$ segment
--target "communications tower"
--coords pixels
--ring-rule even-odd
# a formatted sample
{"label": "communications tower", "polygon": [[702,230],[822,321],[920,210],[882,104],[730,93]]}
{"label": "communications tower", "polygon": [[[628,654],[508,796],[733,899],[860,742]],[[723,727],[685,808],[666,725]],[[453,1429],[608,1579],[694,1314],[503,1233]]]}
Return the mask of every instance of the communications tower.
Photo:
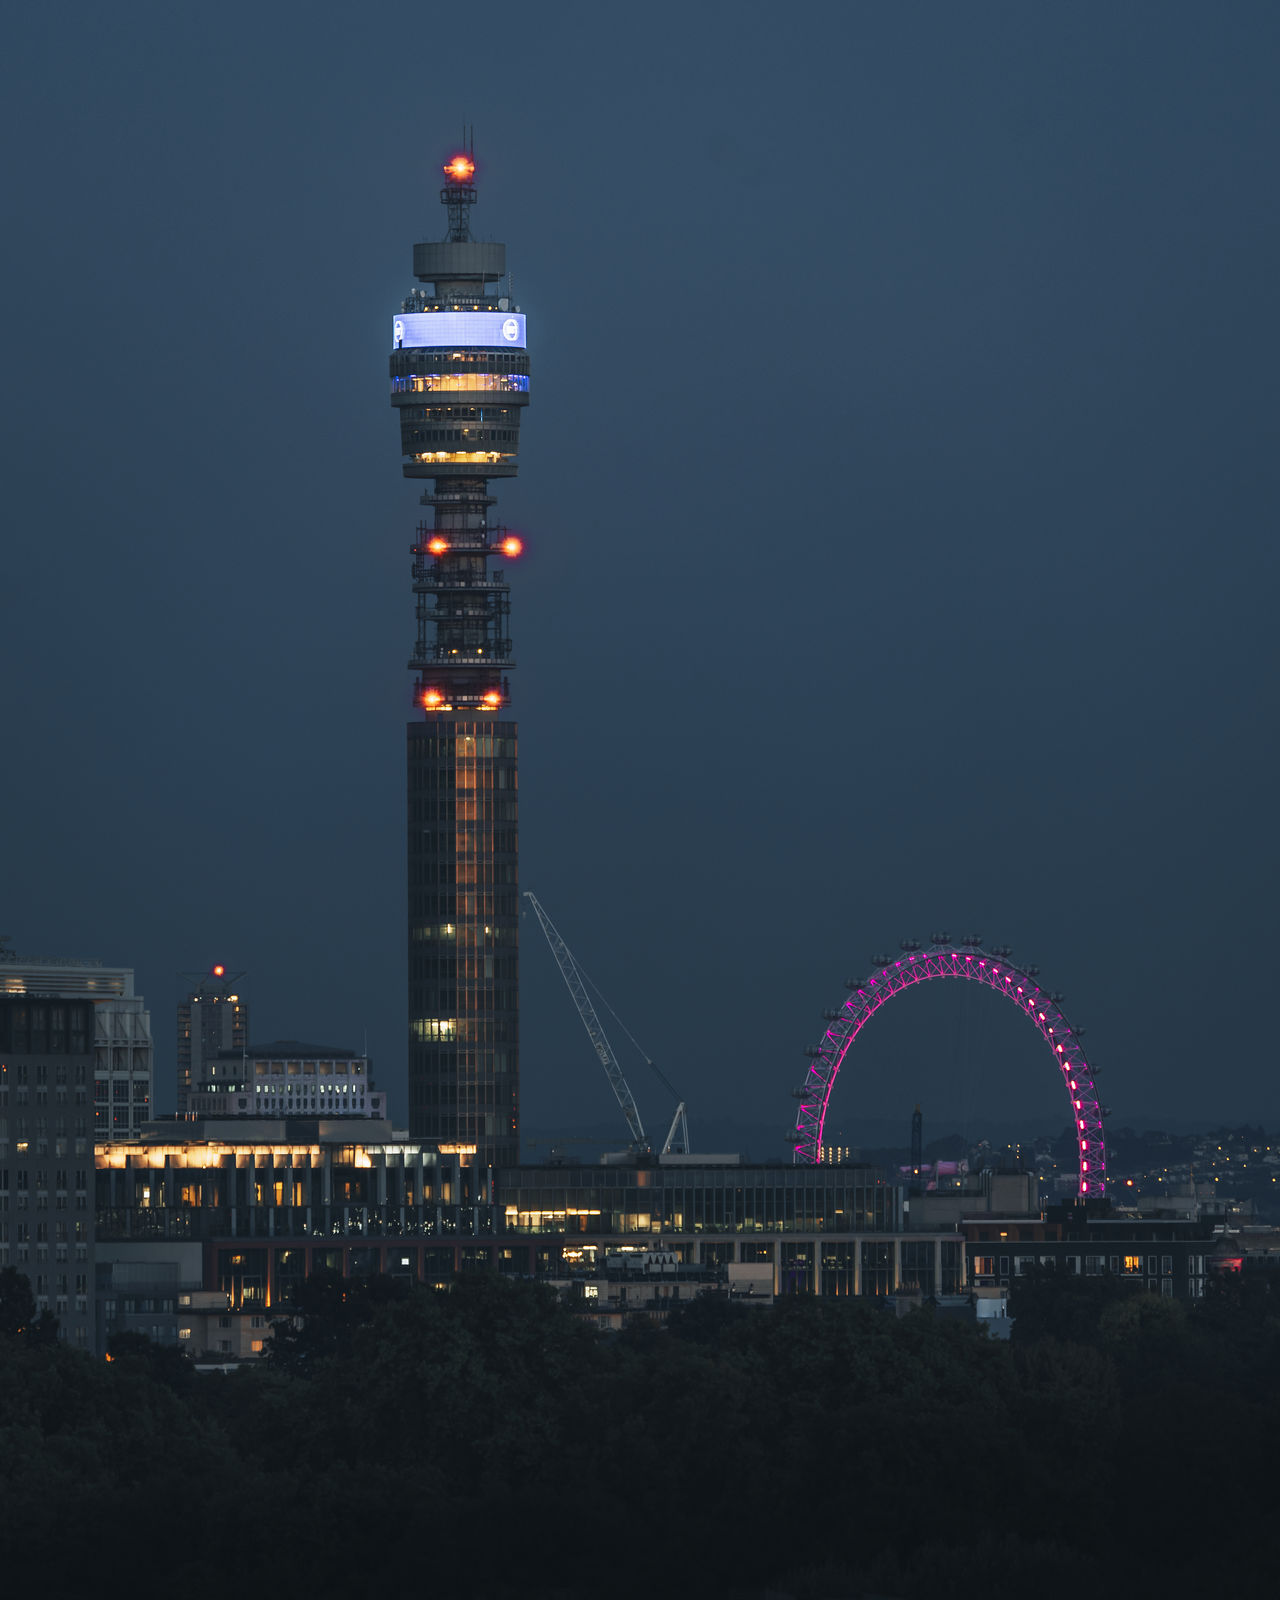
{"label": "communications tower", "polygon": [[444,240],[414,245],[413,270],[417,283],[393,321],[390,398],[399,415],[405,477],[427,480],[420,502],[431,510],[410,550],[418,632],[411,659],[414,711],[407,728],[408,833],[409,1124],[414,1137],[474,1148],[477,1167],[518,1163],[518,901],[517,724],[509,717],[509,586],[496,560],[518,556],[522,541],[492,517],[491,481],[517,474],[519,425],[529,386],[525,317],[504,290],[506,245],[473,239],[469,217],[476,200],[474,152],[467,149],[446,163],[440,198],[448,219]]}

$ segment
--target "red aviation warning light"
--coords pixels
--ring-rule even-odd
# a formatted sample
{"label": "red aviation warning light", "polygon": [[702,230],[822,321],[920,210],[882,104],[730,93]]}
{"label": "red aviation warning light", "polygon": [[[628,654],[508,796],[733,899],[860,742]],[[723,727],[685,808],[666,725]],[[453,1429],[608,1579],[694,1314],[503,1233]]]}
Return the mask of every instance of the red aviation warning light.
{"label": "red aviation warning light", "polygon": [[468,184],[474,175],[475,171],[475,163],[468,155],[461,153],[454,156],[445,165],[443,169],[446,179],[456,184]]}
{"label": "red aviation warning light", "polygon": [[215,964],[212,969],[212,975],[217,978],[222,978],[225,974],[225,966],[221,964]]}
{"label": "red aviation warning light", "polygon": [[427,548],[430,553],[435,556],[439,556],[445,553],[449,548],[448,540],[441,536],[433,536],[428,542]]}
{"label": "red aviation warning light", "polygon": [[430,709],[439,707],[444,702],[444,695],[440,690],[433,688],[428,688],[423,691],[421,698],[422,705],[426,708]]}
{"label": "red aviation warning light", "polygon": [[501,703],[502,697],[500,691],[496,690],[488,690],[483,696],[483,701],[486,706],[493,707],[498,707]]}
{"label": "red aviation warning light", "polygon": [[511,535],[506,537],[501,541],[500,548],[502,553],[509,558],[515,558],[521,554],[524,548],[523,541],[517,536]]}

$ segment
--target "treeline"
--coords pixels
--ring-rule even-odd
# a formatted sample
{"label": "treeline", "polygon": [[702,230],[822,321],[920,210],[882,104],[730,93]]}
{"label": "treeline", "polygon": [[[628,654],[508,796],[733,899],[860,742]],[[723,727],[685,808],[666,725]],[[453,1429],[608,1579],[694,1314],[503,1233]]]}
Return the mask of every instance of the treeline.
{"label": "treeline", "polygon": [[1011,1344],[924,1308],[899,1319],[878,1303],[790,1299],[767,1311],[699,1300],[660,1330],[641,1325],[614,1336],[597,1334],[537,1285],[475,1275],[443,1293],[320,1276],[305,1285],[303,1328],[281,1327],[267,1364],[229,1377],[198,1375],[180,1354],[126,1338],[106,1365],[29,1335],[10,1318],[0,1335],[1,1570],[12,1593],[124,1582],[193,1597],[275,1585],[326,1596],[388,1583],[455,1597],[740,1596],[973,1595],[1271,1594],[1276,1585],[1269,1533],[1280,1422],[1280,1299],[1266,1281],[1229,1283],[1196,1308],[1129,1292],[1105,1279],[1020,1281]]}

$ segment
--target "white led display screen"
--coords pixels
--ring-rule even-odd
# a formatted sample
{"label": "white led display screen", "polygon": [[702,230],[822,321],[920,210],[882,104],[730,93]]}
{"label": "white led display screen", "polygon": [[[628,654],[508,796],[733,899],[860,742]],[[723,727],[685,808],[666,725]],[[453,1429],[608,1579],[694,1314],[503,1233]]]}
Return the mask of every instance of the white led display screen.
{"label": "white led display screen", "polygon": [[393,344],[394,348],[487,347],[525,348],[526,343],[526,320],[524,314],[500,312],[467,312],[405,313],[393,318]]}

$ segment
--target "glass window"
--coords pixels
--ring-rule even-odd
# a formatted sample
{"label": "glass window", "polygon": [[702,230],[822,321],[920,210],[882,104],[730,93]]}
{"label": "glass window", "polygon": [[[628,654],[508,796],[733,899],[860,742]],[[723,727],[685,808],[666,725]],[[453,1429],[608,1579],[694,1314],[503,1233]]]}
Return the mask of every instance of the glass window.
{"label": "glass window", "polygon": [[861,1241],[861,1293],[866,1296],[878,1296],[890,1294],[893,1289],[893,1247],[890,1241]]}

